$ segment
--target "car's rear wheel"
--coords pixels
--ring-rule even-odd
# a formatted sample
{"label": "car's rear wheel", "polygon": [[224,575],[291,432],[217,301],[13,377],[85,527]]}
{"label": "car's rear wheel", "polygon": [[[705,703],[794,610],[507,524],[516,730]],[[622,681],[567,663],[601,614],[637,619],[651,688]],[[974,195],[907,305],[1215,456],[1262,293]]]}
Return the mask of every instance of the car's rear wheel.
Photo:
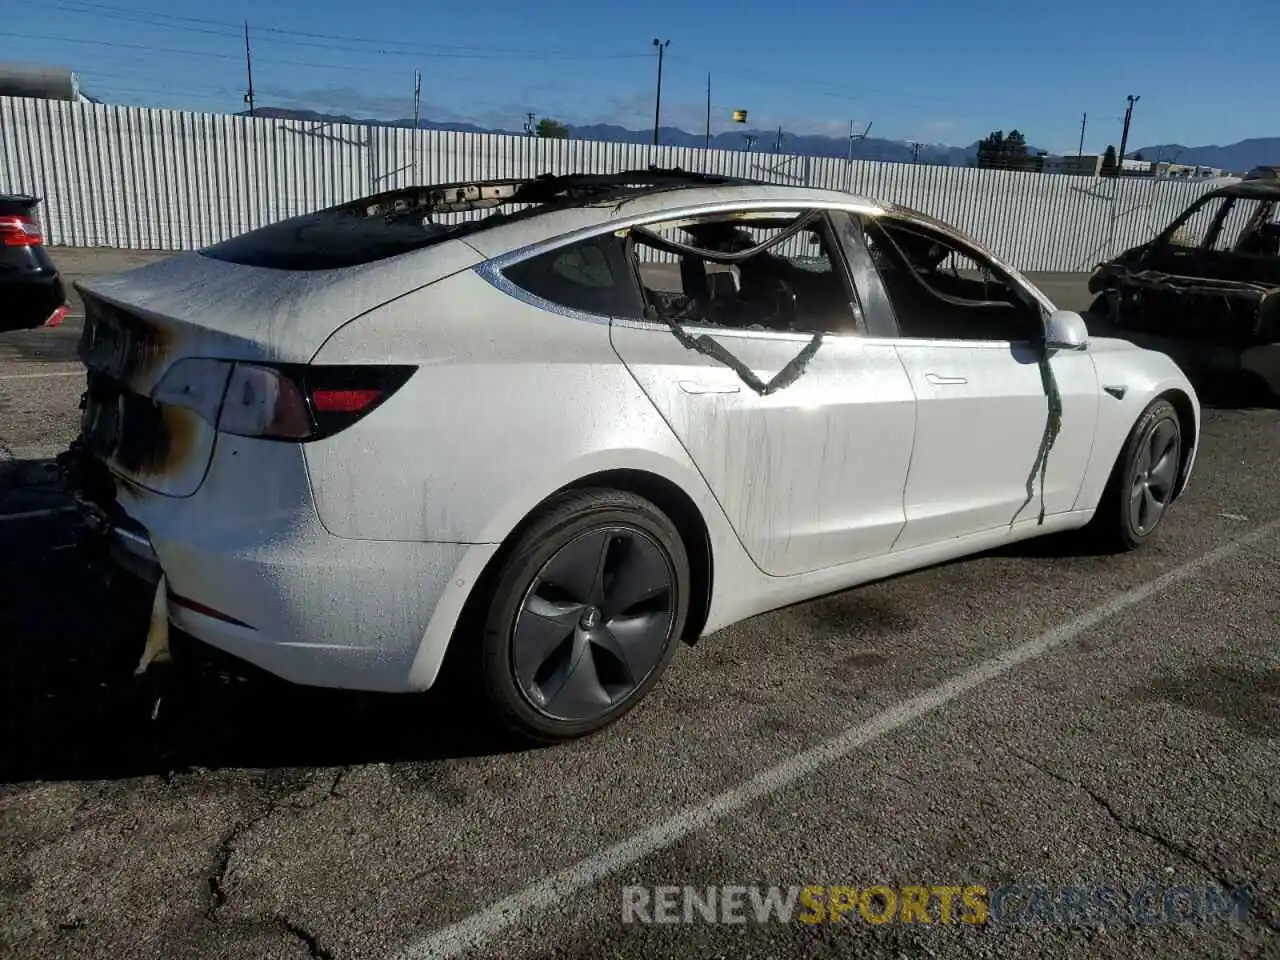
{"label": "car's rear wheel", "polygon": [[1134,426],[1113,470],[1098,510],[1091,524],[1094,533],[1103,544],[1115,550],[1132,550],[1148,540],[1160,526],[1175,495],[1182,459],[1182,429],[1176,409],[1168,400],[1156,400],[1147,407]]}
{"label": "car's rear wheel", "polygon": [[645,696],[665,670],[684,627],[690,592],[690,568],[681,537],[669,518],[651,502],[628,492],[598,489],[569,492],[550,503],[511,548],[497,576],[483,635],[482,675],[488,697],[508,727],[524,737],[549,742],[570,739],[597,731],[619,719]]}

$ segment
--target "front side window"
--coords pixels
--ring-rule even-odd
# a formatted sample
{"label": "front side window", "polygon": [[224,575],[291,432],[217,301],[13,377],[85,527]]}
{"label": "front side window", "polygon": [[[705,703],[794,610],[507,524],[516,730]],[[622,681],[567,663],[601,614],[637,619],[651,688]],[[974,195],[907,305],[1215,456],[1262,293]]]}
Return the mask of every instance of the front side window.
{"label": "front side window", "polygon": [[634,228],[628,233],[631,251],[651,317],[665,322],[732,329],[807,333],[860,333],[861,311],[824,215],[819,212],[738,212],[680,219]]}
{"label": "front side window", "polygon": [[611,233],[569,244],[515,263],[503,271],[506,278],[529,293],[562,307],[598,316],[637,319],[643,316],[643,306],[633,273],[626,259],[622,240]]}
{"label": "front side window", "polygon": [[866,243],[895,315],[900,336],[911,338],[1023,342],[1039,340],[1043,333],[1041,309],[1012,277],[995,267],[984,255],[966,245],[918,223],[886,217],[865,217]]}
{"label": "front side window", "polygon": [[1211,232],[1220,219],[1227,202],[1224,197],[1212,197],[1187,211],[1168,236],[1167,241],[1171,246],[1185,248],[1199,248],[1205,246],[1211,237]]}

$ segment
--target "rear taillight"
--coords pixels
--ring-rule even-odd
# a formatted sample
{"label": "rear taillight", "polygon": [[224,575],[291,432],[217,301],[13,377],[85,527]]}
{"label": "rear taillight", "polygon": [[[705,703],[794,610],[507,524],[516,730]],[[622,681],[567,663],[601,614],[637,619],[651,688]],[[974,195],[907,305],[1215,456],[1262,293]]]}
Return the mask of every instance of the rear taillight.
{"label": "rear taillight", "polygon": [[233,369],[217,422],[219,431],[243,436],[298,440],[308,439],[314,431],[304,392],[290,377],[273,368],[253,364],[239,363]]}
{"label": "rear taillight", "polygon": [[314,431],[313,438],[329,436],[355,423],[373,411],[404,385],[416,370],[414,366],[366,365],[339,366],[321,365],[306,365],[292,368],[291,373],[307,397]]}
{"label": "rear taillight", "polygon": [[194,411],[223,433],[275,440],[311,441],[333,435],[370,413],[408,380],[415,367],[371,365],[347,366],[273,365],[190,358],[176,361],[153,391],[152,399],[159,403],[182,406]]}
{"label": "rear taillight", "polygon": [[63,322],[67,315],[69,309],[67,305],[63,304],[53,311],[49,317],[45,321],[44,326],[49,327],[57,327]]}
{"label": "rear taillight", "polygon": [[30,247],[42,245],[43,239],[40,224],[35,218],[29,215],[0,215],[0,245],[11,247]]}

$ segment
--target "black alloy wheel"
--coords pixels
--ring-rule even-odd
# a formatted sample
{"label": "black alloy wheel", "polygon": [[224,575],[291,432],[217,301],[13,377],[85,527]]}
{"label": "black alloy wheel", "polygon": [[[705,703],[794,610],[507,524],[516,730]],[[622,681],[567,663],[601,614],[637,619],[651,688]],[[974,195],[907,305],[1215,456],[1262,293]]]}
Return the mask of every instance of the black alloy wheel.
{"label": "black alloy wheel", "polygon": [[642,699],[665,669],[683,629],[688,604],[689,564],[678,530],[655,505],[631,493],[609,490],[574,491],[555,500],[528,528],[511,551],[498,578],[484,636],[484,675],[488,694],[509,727],[526,736],[545,741],[575,738],[613,723]]}
{"label": "black alloy wheel", "polygon": [[1135,549],[1150,538],[1162,523],[1177,493],[1183,458],[1182,426],[1176,410],[1170,401],[1159,399],[1150,404],[1136,422],[1117,460],[1090,527],[1096,539],[1109,549],[1124,551]]}

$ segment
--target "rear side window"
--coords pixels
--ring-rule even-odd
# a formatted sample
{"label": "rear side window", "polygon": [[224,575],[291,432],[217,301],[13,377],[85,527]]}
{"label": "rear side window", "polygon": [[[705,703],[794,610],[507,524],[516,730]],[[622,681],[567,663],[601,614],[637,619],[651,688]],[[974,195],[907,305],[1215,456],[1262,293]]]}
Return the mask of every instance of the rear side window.
{"label": "rear side window", "polygon": [[200,253],[211,258],[241,265],[293,271],[327,270],[363,265],[410,252],[440,242],[461,231],[459,225],[428,224],[417,218],[388,219],[363,217],[344,209],[332,209],[271,224],[205,248]]}
{"label": "rear side window", "polygon": [[637,283],[624,252],[623,240],[611,234],[590,238],[534,256],[507,267],[503,272],[507,279],[527,292],[562,307],[595,315],[634,319],[643,318],[643,303]]}

